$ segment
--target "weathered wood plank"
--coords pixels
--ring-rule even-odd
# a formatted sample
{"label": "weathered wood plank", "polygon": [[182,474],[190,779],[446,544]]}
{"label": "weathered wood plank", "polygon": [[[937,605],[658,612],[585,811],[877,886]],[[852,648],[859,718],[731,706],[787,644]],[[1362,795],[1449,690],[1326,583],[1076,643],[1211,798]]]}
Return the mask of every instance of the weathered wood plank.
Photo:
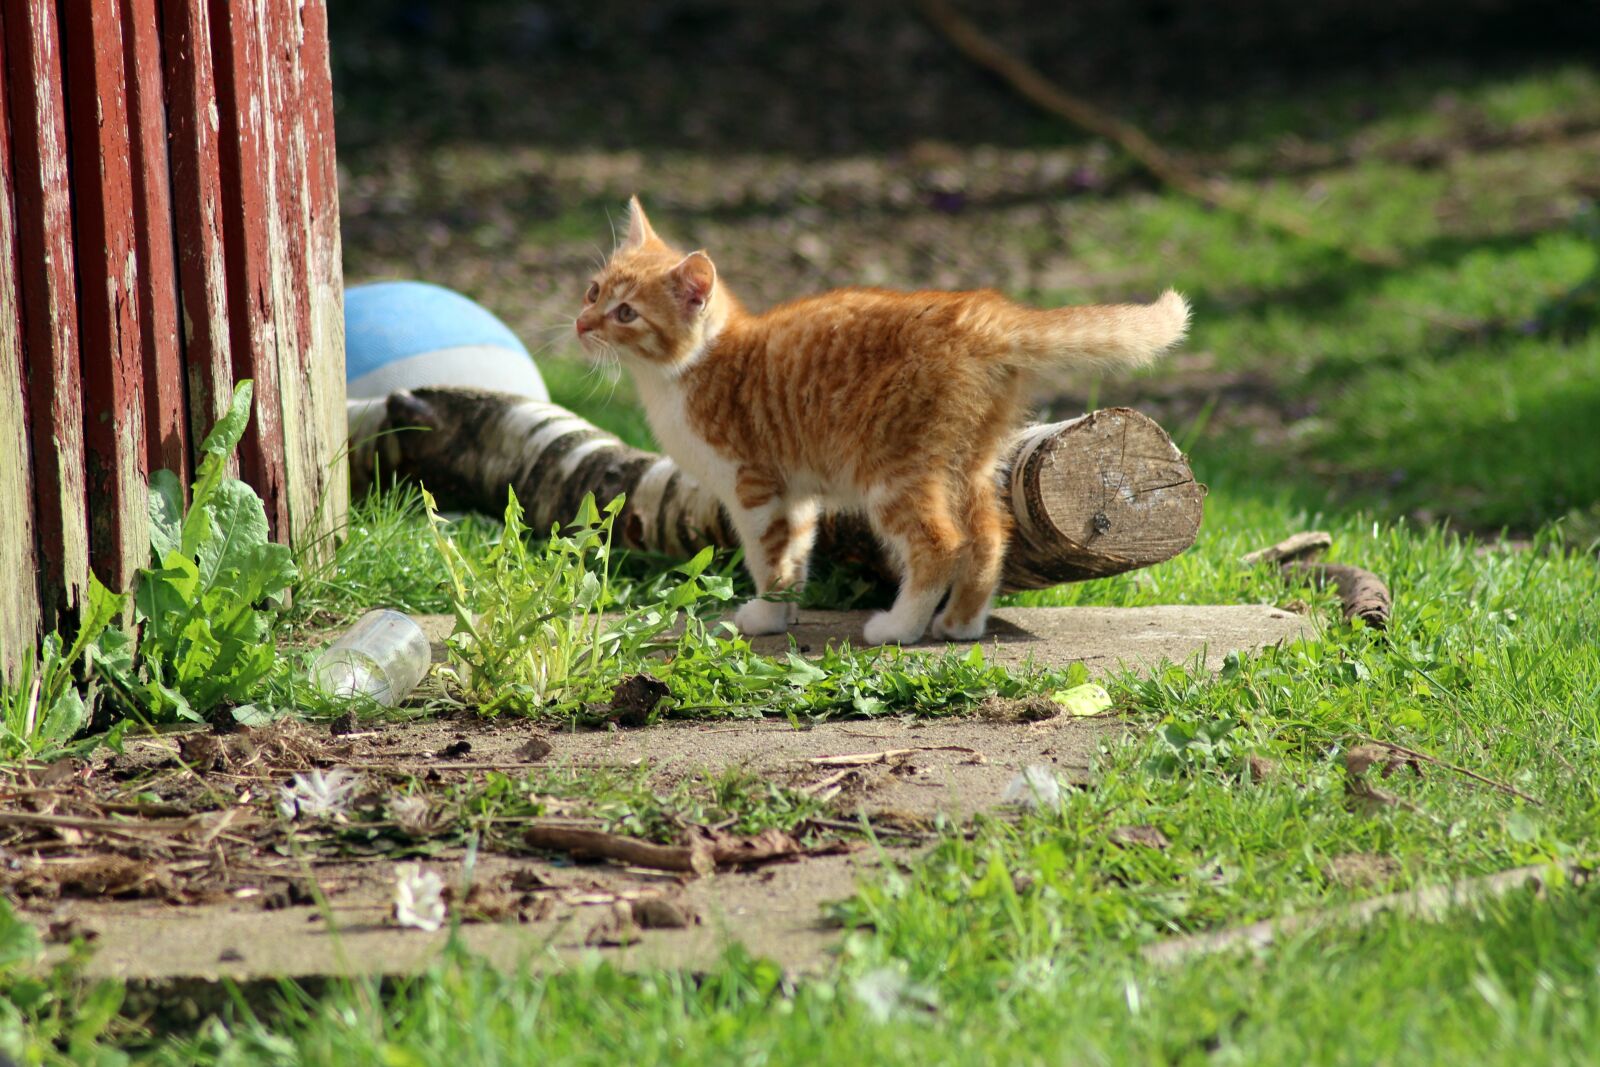
{"label": "weathered wood plank", "polygon": [[216,71],[221,172],[226,195],[223,205],[232,364],[235,379],[254,378],[255,413],[240,446],[240,471],[261,496],[274,536],[282,540],[291,529],[280,395],[271,242],[272,196],[270,102],[266,97],[264,75],[266,60],[264,3],[284,0],[212,0],[209,8]]}
{"label": "weathered wood plank", "polygon": [[89,568],[73,235],[63,74],[55,0],[16,0],[4,6],[12,155],[24,346],[27,354],[29,423],[33,457],[35,513],[43,625],[53,627],[81,602]]}
{"label": "weathered wood plank", "polygon": [[214,76],[208,0],[163,0],[161,29],[170,131],[170,156],[184,350],[192,440],[197,443],[226,412],[234,383],[230,349],[218,106]]}
{"label": "weathered wood plank", "polygon": [[335,129],[326,0],[308,0],[299,8],[304,34],[301,50],[302,92],[308,187],[308,285],[311,304],[308,389],[310,418],[318,420],[317,438],[323,466],[321,472],[323,504],[316,537],[326,532],[342,533],[348,508],[349,484],[346,444],[347,422],[342,260],[339,220],[339,194],[335,150]]}
{"label": "weathered wood plank", "polygon": [[183,485],[189,482],[189,448],[182,350],[179,339],[171,192],[157,0],[120,0],[131,148],[140,316],[148,464],[151,470],[166,468],[177,472]]}
{"label": "weathered wood plank", "polygon": [[300,97],[299,59],[303,33],[296,5],[278,0],[263,0],[260,27],[264,60],[264,98],[268,106],[268,170],[273,184],[268,216],[269,250],[277,364],[289,525],[280,535],[300,542],[302,529],[314,527],[315,494],[320,482],[315,420],[309,419],[305,361],[310,331],[310,310],[307,286],[306,165]]}
{"label": "weathered wood plank", "polygon": [[148,473],[144,427],[143,376],[133,180],[120,15],[117,0],[77,0],[62,24],[68,92],[68,122],[74,172],[73,190],[83,385],[84,450],[89,498],[90,564],[102,581],[115,590],[127,588],[148,557],[146,487]]}
{"label": "weathered wood plank", "polygon": [[[35,563],[33,488],[27,422],[27,394],[21,328],[22,314],[17,281],[16,202],[11,170],[10,124],[6,120],[10,96],[5,78],[0,75],[0,574],[7,576],[0,583],[0,678],[13,679],[20,659],[36,640],[41,619]],[[4,26],[5,12],[0,10],[0,72],[8,69]]]}

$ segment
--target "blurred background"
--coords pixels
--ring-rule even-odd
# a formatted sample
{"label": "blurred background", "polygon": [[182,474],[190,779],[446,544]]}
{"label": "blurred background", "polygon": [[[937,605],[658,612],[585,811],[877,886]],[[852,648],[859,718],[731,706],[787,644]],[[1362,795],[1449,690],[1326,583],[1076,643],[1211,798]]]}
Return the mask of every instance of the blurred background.
{"label": "blurred background", "polygon": [[1197,309],[1192,341],[1166,364],[1133,380],[1083,384],[1044,413],[1063,418],[1093,406],[1127,402],[1160,420],[1188,452],[1216,502],[1251,499],[1282,512],[1348,511],[1524,538],[1555,520],[1589,537],[1600,533],[1600,27],[1600,4],[1527,0],[995,0],[958,7],[1008,55],[1103,114],[1137,126],[1214,196],[1196,198],[973,62],[914,3],[693,0],[653,3],[415,0],[330,6],[347,282],[414,277],[456,288],[489,306],[535,350],[555,399],[646,446],[650,443],[627,386],[591,375],[569,338],[578,300],[635,191],[669,241],[709,250],[730,286],[755,307],[839,284],[997,288],[1037,304],[1148,298],[1169,284],[1186,291]]}

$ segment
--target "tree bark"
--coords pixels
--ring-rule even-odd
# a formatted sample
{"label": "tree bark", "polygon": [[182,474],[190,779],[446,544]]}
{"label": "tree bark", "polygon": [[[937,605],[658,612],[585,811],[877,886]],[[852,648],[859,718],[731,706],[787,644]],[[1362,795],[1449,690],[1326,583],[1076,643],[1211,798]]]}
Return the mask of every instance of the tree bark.
{"label": "tree bark", "polygon": [[[628,498],[616,525],[616,540],[625,547],[689,557],[708,544],[733,549],[739,542],[718,501],[667,457],[635,449],[557,405],[463,387],[394,392],[386,399],[350,402],[351,469],[359,492],[378,474],[421,481],[444,506],[500,514],[509,488],[517,493],[530,528],[545,529],[570,520],[587,492],[603,503],[622,493]],[[1058,423],[1025,427],[1012,438],[1000,476],[1002,494],[1015,519],[1001,588],[1013,592],[1114,575],[1167,560],[1192,545],[1201,522],[1205,492],[1171,438],[1153,421],[1128,408],[1110,408]],[[891,583],[897,579],[863,518],[843,513],[824,520],[818,539],[818,557],[859,562]]]}

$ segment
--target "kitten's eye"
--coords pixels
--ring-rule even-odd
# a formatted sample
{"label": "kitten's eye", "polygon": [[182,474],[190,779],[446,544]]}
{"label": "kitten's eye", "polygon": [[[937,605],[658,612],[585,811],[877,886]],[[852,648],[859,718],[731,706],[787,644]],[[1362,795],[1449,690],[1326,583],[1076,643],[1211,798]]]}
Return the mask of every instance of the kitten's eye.
{"label": "kitten's eye", "polygon": [[592,282],[585,293],[584,300],[584,304],[593,304],[598,298],[600,292],[598,282]]}
{"label": "kitten's eye", "polygon": [[629,304],[624,303],[617,306],[615,313],[618,321],[622,323],[628,323],[637,318],[637,314]]}

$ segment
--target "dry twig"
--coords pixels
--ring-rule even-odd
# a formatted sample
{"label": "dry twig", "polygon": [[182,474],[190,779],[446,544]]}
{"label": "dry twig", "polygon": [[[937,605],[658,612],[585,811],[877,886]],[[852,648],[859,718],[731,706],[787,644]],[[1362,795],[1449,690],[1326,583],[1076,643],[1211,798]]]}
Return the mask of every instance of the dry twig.
{"label": "dry twig", "polygon": [[1414,760],[1428,763],[1459,774],[1507,794],[1521,799],[1535,806],[1544,806],[1539,799],[1506,783],[1495,780],[1465,767],[1449,763],[1437,757],[1391,742],[1363,736],[1361,740],[1377,745]]}
{"label": "dry twig", "polygon": [[1117,145],[1159,181],[1213,207],[1226,210],[1302,240],[1332,248],[1364,264],[1390,267],[1398,265],[1399,258],[1390,251],[1341,242],[1315,230],[1303,216],[1267,204],[1220,179],[1206,179],[1174,153],[1167,150],[1137,126],[1109,114],[1060,87],[1027,62],[1008,51],[945,0],[917,0],[925,17],[947,40],[972,61],[1001,78],[1020,95],[1042,109]]}

